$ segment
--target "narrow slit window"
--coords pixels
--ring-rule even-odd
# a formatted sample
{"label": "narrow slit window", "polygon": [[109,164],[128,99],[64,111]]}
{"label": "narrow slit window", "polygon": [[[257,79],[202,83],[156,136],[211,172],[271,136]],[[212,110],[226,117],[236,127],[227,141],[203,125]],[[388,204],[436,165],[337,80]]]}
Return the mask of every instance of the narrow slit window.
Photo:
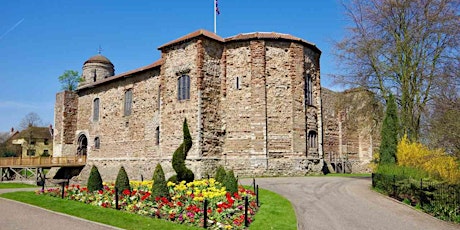
{"label": "narrow slit window", "polygon": [[160,141],[160,127],[158,126],[157,125],[155,135],[156,137],[155,142],[156,140],[156,145],[159,145]]}
{"label": "narrow slit window", "polygon": [[317,148],[317,133],[314,131],[310,131],[308,134],[308,147],[311,148]]}
{"label": "narrow slit window", "polygon": [[131,115],[132,109],[132,89],[130,89],[125,92],[124,109],[124,115],[127,116]]}
{"label": "narrow slit window", "polygon": [[93,121],[96,122],[99,120],[99,112],[100,100],[101,99],[97,98],[95,100],[94,98],[93,105]]}
{"label": "narrow slit window", "polygon": [[240,77],[236,77],[235,82],[235,87],[238,91],[239,90],[241,89],[241,81]]}
{"label": "narrow slit window", "polygon": [[304,89],[305,97],[305,104],[308,105],[313,105],[313,97],[312,78],[310,74],[307,74],[305,78],[305,85]]}
{"label": "narrow slit window", "polygon": [[100,149],[100,138],[98,137],[96,137],[94,141],[95,149]]}

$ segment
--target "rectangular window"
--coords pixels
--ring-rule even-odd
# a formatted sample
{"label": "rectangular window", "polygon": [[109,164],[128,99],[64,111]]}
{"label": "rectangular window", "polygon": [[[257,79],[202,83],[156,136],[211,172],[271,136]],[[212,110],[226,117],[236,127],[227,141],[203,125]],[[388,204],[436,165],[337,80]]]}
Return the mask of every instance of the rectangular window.
{"label": "rectangular window", "polygon": [[93,105],[93,121],[96,122],[99,120],[99,108],[100,100],[101,99],[97,98],[95,100],[94,98]]}
{"label": "rectangular window", "polygon": [[132,109],[132,89],[130,89],[125,92],[124,109],[124,115],[127,116],[131,115]]}
{"label": "rectangular window", "polygon": [[50,150],[45,149],[47,150],[43,150],[43,154],[42,155],[43,157],[47,157],[50,156],[49,151]]}
{"label": "rectangular window", "polygon": [[178,78],[178,100],[183,100],[190,99],[190,77],[187,75],[182,75],[182,76]]}

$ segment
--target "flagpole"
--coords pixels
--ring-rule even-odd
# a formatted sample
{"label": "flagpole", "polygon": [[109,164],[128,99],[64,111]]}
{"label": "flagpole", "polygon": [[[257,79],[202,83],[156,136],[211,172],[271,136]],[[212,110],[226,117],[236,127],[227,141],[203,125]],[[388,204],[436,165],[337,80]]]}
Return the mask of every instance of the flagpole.
{"label": "flagpole", "polygon": [[216,16],[217,12],[216,5],[216,0],[213,0],[214,10],[214,33],[217,34],[216,27]]}

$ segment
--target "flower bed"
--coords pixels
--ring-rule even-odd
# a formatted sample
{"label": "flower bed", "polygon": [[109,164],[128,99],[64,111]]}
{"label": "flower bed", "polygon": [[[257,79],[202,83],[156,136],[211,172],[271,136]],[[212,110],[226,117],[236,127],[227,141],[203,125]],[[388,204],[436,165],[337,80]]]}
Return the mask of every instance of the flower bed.
{"label": "flower bed", "polygon": [[[165,219],[178,223],[202,227],[204,219],[204,200],[208,201],[207,216],[207,225],[212,229],[244,229],[244,197],[247,196],[249,201],[248,212],[248,221],[251,223],[257,209],[255,193],[240,186],[237,193],[231,194],[225,191],[226,188],[212,178],[210,179],[196,180],[189,183],[182,182],[177,184],[170,182],[168,184],[170,199],[163,197],[151,197],[151,193],[152,181],[137,182],[135,181],[131,182],[132,191],[126,190],[119,193],[119,208],[122,210],[142,215]],[[103,190],[91,193],[86,187],[77,185],[66,186],[64,192],[64,199],[74,200],[106,208],[115,208],[115,194],[114,183],[104,183]],[[37,191],[37,194],[61,197],[61,189],[58,188],[41,191]]]}

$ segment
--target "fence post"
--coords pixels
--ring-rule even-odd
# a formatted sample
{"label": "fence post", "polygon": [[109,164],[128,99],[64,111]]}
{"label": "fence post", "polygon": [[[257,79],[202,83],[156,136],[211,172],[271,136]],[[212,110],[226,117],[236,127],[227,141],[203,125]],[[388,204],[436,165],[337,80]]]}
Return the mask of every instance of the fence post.
{"label": "fence post", "polygon": [[420,182],[420,193],[419,197],[420,201],[420,207],[423,207],[423,198],[424,200],[423,194],[424,196],[423,187],[423,180],[421,177]]}
{"label": "fence post", "polygon": [[206,230],[207,226],[207,210],[208,202],[206,198],[204,201],[204,217],[203,228],[205,228]]}
{"label": "fence post", "polygon": [[373,173],[371,174],[372,180],[372,188],[375,188],[375,180],[374,182],[375,178],[375,174]]}
{"label": "fence post", "polygon": [[258,207],[260,207],[259,200],[259,187],[260,186],[256,185],[256,192],[255,190],[256,194],[256,203]]}
{"label": "fence post", "polygon": [[396,177],[397,176],[393,175],[393,196],[396,197]]}
{"label": "fence post", "polygon": [[62,184],[61,189],[62,187],[61,195],[62,200],[64,198],[64,194],[65,182],[60,183]]}
{"label": "fence post", "polygon": [[116,210],[119,210],[119,202],[118,189],[119,188],[115,187],[115,200]]}
{"label": "fence post", "polygon": [[248,196],[245,196],[245,202],[244,217],[244,221],[245,227],[249,227],[248,214]]}
{"label": "fence post", "polygon": [[256,187],[255,178],[253,178],[253,183],[254,193],[256,191]]}

